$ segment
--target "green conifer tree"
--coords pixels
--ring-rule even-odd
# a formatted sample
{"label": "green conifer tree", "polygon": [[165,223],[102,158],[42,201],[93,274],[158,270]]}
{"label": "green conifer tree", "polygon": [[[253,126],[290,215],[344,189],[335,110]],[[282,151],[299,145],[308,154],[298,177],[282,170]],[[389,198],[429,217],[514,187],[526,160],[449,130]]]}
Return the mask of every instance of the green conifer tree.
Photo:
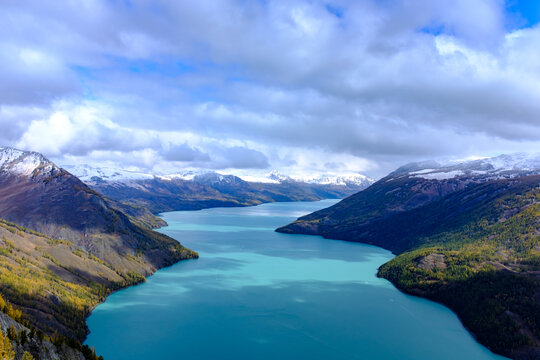
{"label": "green conifer tree", "polygon": [[19,344],[24,345],[28,340],[28,335],[26,331],[26,330],[22,329],[24,330],[20,330],[18,334],[18,338],[17,340]]}
{"label": "green conifer tree", "polygon": [[11,340],[16,340],[17,338],[17,333],[15,329],[14,325],[12,325],[8,328],[7,333],[7,337]]}

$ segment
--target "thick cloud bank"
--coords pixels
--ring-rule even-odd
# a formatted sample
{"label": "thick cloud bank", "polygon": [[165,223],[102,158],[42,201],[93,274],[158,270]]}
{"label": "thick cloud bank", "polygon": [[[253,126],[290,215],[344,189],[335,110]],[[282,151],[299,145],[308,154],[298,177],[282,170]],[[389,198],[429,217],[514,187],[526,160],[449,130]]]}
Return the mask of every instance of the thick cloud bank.
{"label": "thick cloud bank", "polygon": [[540,27],[512,1],[492,0],[469,0],[263,1],[114,1],[96,0],[52,2],[7,0],[0,5],[0,20],[5,30],[0,35],[0,139],[3,144],[40,151],[62,163],[122,164],[133,168],[169,172],[185,167],[249,171],[266,171],[275,168],[288,173],[317,172],[362,172],[377,177],[401,163],[418,159],[491,155],[504,152],[539,150],[540,140]]}

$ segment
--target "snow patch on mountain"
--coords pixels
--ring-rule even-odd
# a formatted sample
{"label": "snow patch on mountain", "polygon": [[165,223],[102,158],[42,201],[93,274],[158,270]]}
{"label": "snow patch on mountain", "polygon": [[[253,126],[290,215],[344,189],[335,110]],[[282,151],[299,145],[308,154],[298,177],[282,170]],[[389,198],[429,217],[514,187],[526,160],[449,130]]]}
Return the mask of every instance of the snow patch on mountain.
{"label": "snow patch on mountain", "polygon": [[326,175],[318,176],[310,178],[304,179],[304,182],[314,184],[328,185],[345,186],[356,186],[371,185],[374,181],[374,180],[364,175],[358,174],[354,174],[350,175],[336,176]]}
{"label": "snow patch on mountain", "polygon": [[264,176],[250,175],[241,175],[240,178],[247,182],[260,183],[278,184],[281,182],[278,180],[269,178],[268,176],[262,175]]}
{"label": "snow patch on mountain", "polygon": [[437,169],[429,168],[427,169],[426,169],[410,172],[411,175],[417,175],[424,174],[437,171],[435,170]]}
{"label": "snow patch on mountain", "polygon": [[[431,165],[429,168],[407,172],[403,175],[433,180],[442,180],[465,176],[474,177],[496,178],[505,177],[511,177],[518,174],[529,173],[540,173],[540,153],[515,153],[517,154],[502,155],[490,158],[485,158],[466,161],[451,161],[436,168]],[[407,165],[402,168],[415,168],[416,163]]]}
{"label": "snow patch on mountain", "polygon": [[40,154],[35,152],[25,151],[20,150],[8,147],[0,147],[0,172],[5,172],[16,175],[29,176],[33,175],[36,170],[49,171],[56,167],[53,163]]}
{"label": "snow patch on mountain", "polygon": [[518,170],[525,171],[536,170],[540,169],[540,153],[515,153],[517,154],[506,155],[502,155],[495,157],[486,159],[478,160],[479,162],[483,162],[490,165],[497,171],[507,171]]}
{"label": "snow patch on mountain", "polygon": [[214,172],[210,170],[200,169],[189,169],[187,170],[171,174],[163,175],[157,175],[155,176],[163,180],[168,180],[170,181],[175,179],[179,179],[188,181],[192,181],[198,176],[205,175],[210,173],[214,173]]}
{"label": "snow patch on mountain", "polygon": [[277,183],[282,183],[295,182],[295,180],[291,177],[280,173],[276,170],[274,170],[269,173],[266,176],[269,180],[274,181]]}
{"label": "snow patch on mountain", "polygon": [[325,174],[317,174],[305,176],[291,176],[285,175],[275,170],[274,170],[264,176],[265,177],[243,176],[242,179],[246,181],[269,183],[304,183],[322,185],[347,186],[368,186],[372,184],[374,180],[364,175],[360,174],[335,175]]}
{"label": "snow patch on mountain", "polygon": [[176,180],[192,181],[200,183],[225,183],[230,184],[242,181],[261,183],[271,183],[275,184],[286,183],[304,183],[322,185],[345,186],[362,186],[366,187],[372,184],[374,180],[366,176],[359,174],[336,175],[320,174],[309,176],[291,176],[285,175],[275,170],[268,173],[262,176],[250,175],[243,175],[239,176],[221,174],[211,170],[203,169],[188,169],[170,174],[155,174],[104,167],[100,168],[94,167],[87,165],[66,165],[64,168],[79,178],[84,182],[89,183],[104,181],[128,184],[133,183],[137,180],[154,179],[154,178],[171,181]]}
{"label": "snow patch on mountain", "polygon": [[62,167],[84,182],[91,182],[96,180],[100,180],[114,182],[126,182],[132,180],[154,179],[154,175],[141,172],[105,167],[94,167],[84,164],[80,165],[65,165]]}
{"label": "snow patch on mountain", "polygon": [[178,179],[188,181],[192,181],[198,176],[215,173],[213,171],[200,169],[188,169],[180,172],[169,174],[155,174],[138,171],[127,170],[118,168],[100,167],[94,167],[84,164],[82,165],[64,165],[63,167],[68,171],[82,180],[83,182],[90,183],[98,181],[104,181],[120,183],[129,183],[138,180],[150,180],[156,178],[169,181]]}
{"label": "snow patch on mountain", "polygon": [[461,176],[465,174],[464,172],[460,170],[455,170],[457,171],[441,172],[437,172],[425,174],[420,174],[419,176],[426,179],[443,180],[451,179],[457,177],[457,176]]}

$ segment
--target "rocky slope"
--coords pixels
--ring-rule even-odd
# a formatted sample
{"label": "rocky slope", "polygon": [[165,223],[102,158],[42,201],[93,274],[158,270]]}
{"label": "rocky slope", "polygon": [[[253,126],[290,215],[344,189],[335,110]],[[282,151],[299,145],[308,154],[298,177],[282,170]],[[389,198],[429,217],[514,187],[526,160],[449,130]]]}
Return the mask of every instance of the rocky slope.
{"label": "rocky slope", "polygon": [[184,247],[174,239],[153,231],[138,220],[120,210],[120,206],[91,189],[74,176],[37,153],[21,151],[9,148],[0,148],[0,220],[0,287],[0,291],[16,308],[20,309],[31,325],[51,336],[56,333],[81,341],[86,337],[87,329],[84,321],[90,310],[114,290],[140,281],[161,267],[170,265],[180,260],[197,257],[196,253]]}
{"label": "rocky slope", "polygon": [[93,351],[87,347],[80,346],[72,347],[64,343],[55,343],[50,339],[37,334],[35,330],[29,329],[25,326],[14,320],[4,313],[0,312],[0,329],[6,337],[10,331],[17,336],[10,341],[14,354],[15,360],[23,359],[23,354],[26,352],[32,355],[34,359],[39,360],[98,360],[103,358],[97,357]]}
{"label": "rocky slope", "polygon": [[289,233],[317,234],[329,238],[369,243],[389,249],[399,255],[381,268],[379,274],[390,280],[404,291],[441,302],[453,309],[479,341],[499,353],[518,359],[540,359],[540,174],[540,157],[520,154],[447,165],[428,163],[410,164],[397,170],[365,190],[346,199],[331,207],[303,217],[277,231]]}

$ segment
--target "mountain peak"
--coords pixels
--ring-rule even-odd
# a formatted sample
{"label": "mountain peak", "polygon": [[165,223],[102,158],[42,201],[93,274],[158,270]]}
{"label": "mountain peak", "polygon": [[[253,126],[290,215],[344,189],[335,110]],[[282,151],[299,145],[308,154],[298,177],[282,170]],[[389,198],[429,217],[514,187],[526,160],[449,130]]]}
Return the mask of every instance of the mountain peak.
{"label": "mountain peak", "polygon": [[25,151],[9,147],[0,147],[0,171],[22,176],[32,176],[36,170],[41,169],[48,171],[58,168],[57,166],[41,154],[36,152],[29,151]]}
{"label": "mountain peak", "polygon": [[281,183],[295,182],[295,180],[289,176],[282,174],[276,170],[274,170],[267,174],[268,179]]}
{"label": "mountain peak", "polygon": [[84,182],[88,182],[92,183],[95,180],[117,182],[124,182],[132,180],[153,179],[154,175],[141,172],[107,167],[95,167],[85,164],[79,165],[63,165],[64,168],[76,176]]}
{"label": "mountain peak", "polygon": [[525,153],[505,154],[490,158],[482,159],[473,161],[480,164],[488,164],[492,166],[494,170],[499,171],[510,171],[514,170],[521,171],[529,171],[536,170],[540,169],[540,153]]}
{"label": "mountain peak", "polygon": [[322,175],[305,179],[303,181],[307,183],[314,184],[326,185],[347,186],[368,186],[375,182],[374,180],[364,175],[360,174],[351,174],[347,175],[341,175],[337,176],[333,175]]}
{"label": "mountain peak", "polygon": [[208,172],[206,173],[200,174],[193,177],[193,181],[202,184],[214,185],[219,184],[229,184],[227,185],[245,183],[242,179],[236,176],[232,175],[224,175],[214,172]]}
{"label": "mountain peak", "polygon": [[155,175],[159,178],[163,180],[172,180],[177,179],[189,181],[195,180],[194,179],[199,176],[203,176],[209,174],[215,174],[215,172],[207,169],[202,169],[190,168],[184,170],[175,172],[175,173],[163,175]]}

